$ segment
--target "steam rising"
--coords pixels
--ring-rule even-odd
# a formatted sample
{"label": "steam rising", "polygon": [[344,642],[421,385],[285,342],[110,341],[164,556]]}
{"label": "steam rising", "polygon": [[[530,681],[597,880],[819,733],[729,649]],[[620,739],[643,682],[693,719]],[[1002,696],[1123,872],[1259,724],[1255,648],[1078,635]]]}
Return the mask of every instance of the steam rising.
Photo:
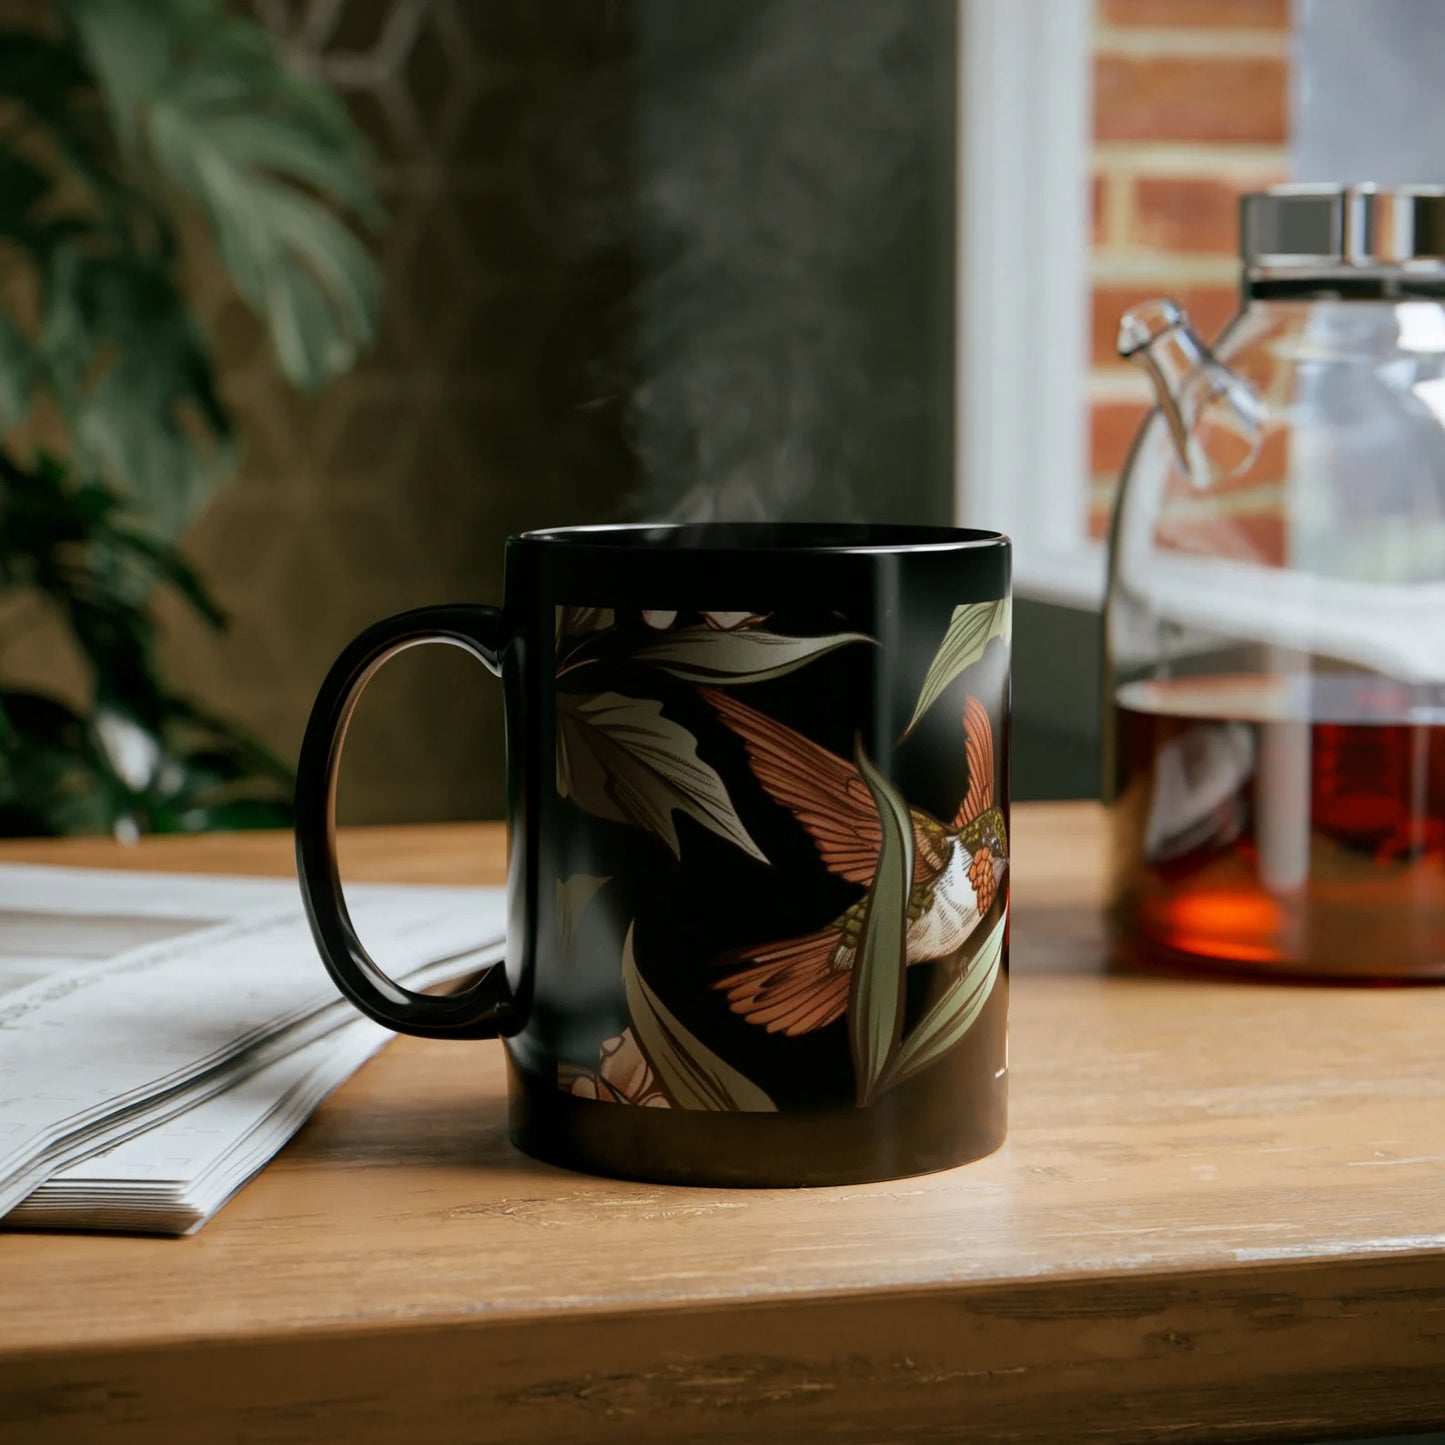
{"label": "steam rising", "polygon": [[549,159],[548,227],[581,265],[627,254],[632,280],[601,333],[584,337],[588,399],[596,412],[615,416],[634,460],[633,513],[691,521],[866,516],[928,520],[920,499],[943,495],[949,437],[952,211],[951,0],[729,0],[727,4],[644,0],[629,8],[634,42],[575,99]]}

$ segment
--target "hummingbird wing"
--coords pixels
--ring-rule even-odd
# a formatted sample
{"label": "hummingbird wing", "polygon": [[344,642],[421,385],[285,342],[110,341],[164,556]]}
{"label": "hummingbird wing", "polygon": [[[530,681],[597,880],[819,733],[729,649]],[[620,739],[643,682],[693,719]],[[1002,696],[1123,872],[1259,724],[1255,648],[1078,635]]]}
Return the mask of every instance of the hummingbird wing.
{"label": "hummingbird wing", "polygon": [[[866,885],[873,880],[882,843],[882,828],[872,795],[855,765],[719,689],[699,688],[700,694],[716,709],[723,722],[743,739],[756,777],[773,799],[792,813],[813,838],[826,868],[847,880]],[[946,865],[953,841],[944,826],[922,810],[911,808],[915,845],[914,882],[927,883]]]}
{"label": "hummingbird wing", "polygon": [[832,967],[832,958],[840,937],[838,928],[829,928],[806,936],[761,946],[741,956],[750,964],[718,981],[713,987],[726,992],[732,1011],[770,1032],[796,1036],[829,1025],[846,1010],[850,991],[850,972]]}
{"label": "hummingbird wing", "polygon": [[993,806],[995,757],[991,722],[987,710],[977,698],[968,696],[964,714],[965,741],[968,770],[968,791],[955,819],[954,828],[960,828]]}

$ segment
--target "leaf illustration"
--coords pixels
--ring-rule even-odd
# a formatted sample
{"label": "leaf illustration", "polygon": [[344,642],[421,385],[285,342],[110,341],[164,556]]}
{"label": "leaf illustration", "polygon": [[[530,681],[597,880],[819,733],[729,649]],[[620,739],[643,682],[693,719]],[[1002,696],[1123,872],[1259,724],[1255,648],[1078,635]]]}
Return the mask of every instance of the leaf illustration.
{"label": "leaf illustration", "polygon": [[976,1021],[989,997],[1000,973],[1003,943],[1007,919],[1006,905],[1004,911],[962,975],[954,981],[902,1043],[884,1073],[881,1089],[890,1089],[904,1082],[932,1064],[962,1040]]}
{"label": "leaf illustration", "polygon": [[850,982],[848,1017],[859,1107],[871,1104],[885,1070],[899,1042],[905,1004],[906,941],[908,907],[913,871],[914,836],[908,803],[878,771],[859,743],[854,758],[877,807],[882,829],[882,843]]}
{"label": "leaf illustration", "polygon": [[557,896],[559,949],[564,961],[569,957],[575,940],[577,925],[597,892],[610,881],[609,877],[584,874],[576,874],[564,879],[559,879],[556,884]]}
{"label": "leaf illustration", "polygon": [[673,1103],[681,1108],[711,1111],[776,1112],[776,1105],[764,1091],[709,1049],[669,1011],[638,972],[633,949],[633,927],[629,927],[623,947],[622,970],[623,984],[634,1036]]}
{"label": "leaf illustration", "polygon": [[754,629],[726,631],[706,626],[672,630],[635,650],[634,659],[651,664],[687,681],[717,685],[746,684],[783,676],[836,649],[852,643],[875,641],[862,633],[850,632],[808,638],[791,636]]}
{"label": "leaf illustration", "polygon": [[899,741],[910,735],[924,714],[953,682],[982,657],[989,643],[998,636],[1007,647],[1011,638],[1011,602],[1009,597],[955,608],[945,636],[929,668],[912,716]]}
{"label": "leaf illustration", "polygon": [[557,610],[557,637],[578,635],[605,630],[613,626],[615,618],[614,610],[610,608],[559,606]]}
{"label": "leaf illustration", "polygon": [[680,857],[680,846],[673,815],[680,810],[761,862],[767,861],[738,816],[719,773],[697,756],[695,737],[680,724],[664,716],[659,702],[609,692],[598,695],[558,694],[557,792],[594,816],[652,830]]}

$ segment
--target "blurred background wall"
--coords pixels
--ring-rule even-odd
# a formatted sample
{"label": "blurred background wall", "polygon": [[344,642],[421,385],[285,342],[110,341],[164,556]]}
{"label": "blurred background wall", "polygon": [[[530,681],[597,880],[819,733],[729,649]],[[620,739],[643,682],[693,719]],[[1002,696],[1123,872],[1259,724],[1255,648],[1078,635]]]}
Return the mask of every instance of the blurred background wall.
{"label": "blurred background wall", "polygon": [[[318,398],[297,398],[276,381],[257,331],[215,274],[197,274],[200,312],[214,330],[224,386],[246,437],[242,475],[205,514],[187,544],[234,622],[219,642],[174,612],[167,647],[177,681],[246,722],[292,757],[316,683],[337,651],[368,620],[427,601],[499,599],[503,538],[529,527],[640,516],[841,516],[946,521],[951,510],[955,5],[949,0],[734,0],[726,5],[614,0],[254,0],[254,10],[302,65],[338,87],[375,145],[389,223],[377,242],[384,272],[382,339],[373,355]],[[343,822],[499,816],[503,805],[499,695],[493,683],[459,651],[431,648],[397,658],[370,687],[348,746],[340,799]]]}

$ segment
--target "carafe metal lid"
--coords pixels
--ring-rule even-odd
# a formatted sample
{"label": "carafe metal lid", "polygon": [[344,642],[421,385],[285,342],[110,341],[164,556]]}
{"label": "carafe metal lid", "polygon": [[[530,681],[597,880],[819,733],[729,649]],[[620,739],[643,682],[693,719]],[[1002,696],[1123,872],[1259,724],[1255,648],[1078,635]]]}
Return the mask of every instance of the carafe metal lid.
{"label": "carafe metal lid", "polygon": [[1438,267],[1445,264],[1445,186],[1378,187],[1371,184],[1344,185],[1286,185],[1241,197],[1240,250],[1246,270],[1268,269],[1298,272]]}

